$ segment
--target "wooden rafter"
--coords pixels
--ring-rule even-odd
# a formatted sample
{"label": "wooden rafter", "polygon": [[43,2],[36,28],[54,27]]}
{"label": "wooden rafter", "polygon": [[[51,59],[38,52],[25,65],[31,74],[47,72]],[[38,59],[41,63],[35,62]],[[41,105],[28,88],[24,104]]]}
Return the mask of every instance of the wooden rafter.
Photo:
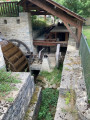
{"label": "wooden rafter", "polygon": [[[71,11],[64,7],[51,0],[42,0],[44,1],[38,0],[29,0],[27,1],[31,3],[28,4],[28,10],[36,10],[36,12],[31,11],[32,13],[32,15],[42,15],[53,14],[51,15],[56,16],[62,20],[64,24],[72,35],[75,40],[76,40],[78,48],[79,46],[81,37],[82,27],[83,21],[85,21],[85,19]],[[76,27],[77,31],[77,34],[74,33],[70,27],[69,24],[75,27]],[[42,9],[43,9],[43,12],[39,11]]]}
{"label": "wooden rafter", "polygon": [[50,13],[46,12],[42,11],[44,12],[36,11],[30,11],[31,15],[52,15]]}
{"label": "wooden rafter", "polygon": [[[38,6],[41,7],[43,6],[43,9],[47,11],[53,15],[54,15],[60,18],[63,22],[69,31],[72,35],[75,40],[76,40],[77,44],[78,44],[80,43],[77,41],[81,41],[79,40],[80,38],[80,33],[79,31],[78,37],[74,34],[72,30],[68,24],[70,24],[74,26],[78,29],[79,29],[79,26],[77,22],[73,20],[72,21],[72,16],[70,19],[70,16],[66,15],[62,12],[61,12],[56,9],[52,8],[48,5],[45,3],[38,1],[40,0],[36,0],[32,1],[34,0],[29,0],[29,1]],[[78,45],[78,46],[79,46],[80,45]]]}
{"label": "wooden rafter", "polygon": [[62,10],[62,12],[57,10],[57,9],[50,7],[46,2],[42,2],[38,0],[27,0],[38,6],[41,8],[42,8],[46,11],[47,11],[53,15],[59,17],[61,19],[63,20],[61,21],[65,21],[70,24],[78,28],[78,25],[76,21],[72,20],[72,17],[68,16],[69,15],[66,16],[63,12]]}

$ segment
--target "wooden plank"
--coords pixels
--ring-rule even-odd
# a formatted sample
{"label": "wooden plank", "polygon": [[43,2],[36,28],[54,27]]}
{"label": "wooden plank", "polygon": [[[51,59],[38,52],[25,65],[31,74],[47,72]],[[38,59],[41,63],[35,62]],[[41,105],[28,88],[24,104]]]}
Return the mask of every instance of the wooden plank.
{"label": "wooden plank", "polygon": [[52,41],[52,42],[57,40],[55,39],[45,39],[43,40],[33,40],[33,42],[47,42],[45,41],[49,42]]}
{"label": "wooden plank", "polygon": [[8,43],[8,44],[2,47],[2,51],[4,52],[12,48],[13,48],[14,45],[12,43]]}
{"label": "wooden plank", "polygon": [[27,59],[25,58],[27,57],[23,56],[14,64],[15,68],[19,68],[17,67],[21,66],[22,62],[23,62]]}
{"label": "wooden plank", "polygon": [[10,56],[9,61],[13,63],[14,64],[19,58],[23,56],[22,52],[20,51],[19,51],[11,57]]}
{"label": "wooden plank", "polygon": [[5,57],[9,58],[15,54],[15,52],[16,54],[19,49],[15,46],[16,47],[14,47],[10,49],[5,52],[4,53]]}
{"label": "wooden plank", "polygon": [[65,41],[68,41],[69,37],[69,33],[67,33],[69,32],[65,33]]}
{"label": "wooden plank", "polygon": [[26,70],[26,68],[28,72],[29,70],[28,62],[26,58],[20,49],[12,43],[10,43],[5,46],[4,47],[4,52],[3,53],[5,60],[7,68],[8,69],[14,72],[21,72]]}
{"label": "wooden plank", "polygon": [[17,72],[21,72],[24,71],[25,73],[25,66],[29,66],[28,65],[27,61],[22,64],[21,65],[17,70]]}
{"label": "wooden plank", "polygon": [[78,29],[77,34],[78,40],[77,44],[77,48],[79,48],[80,44],[81,36],[82,31],[82,27],[83,23],[80,23]]}
{"label": "wooden plank", "polygon": [[36,46],[57,46],[55,45],[60,44],[62,48],[63,47],[67,47],[68,42],[66,41],[54,42],[50,42],[42,41],[44,42],[40,41],[42,42],[38,41],[36,43],[36,41],[32,43]]}
{"label": "wooden plank", "polygon": [[33,12],[35,11],[30,11],[31,15],[52,15],[50,13],[46,12],[39,12],[37,11]]}

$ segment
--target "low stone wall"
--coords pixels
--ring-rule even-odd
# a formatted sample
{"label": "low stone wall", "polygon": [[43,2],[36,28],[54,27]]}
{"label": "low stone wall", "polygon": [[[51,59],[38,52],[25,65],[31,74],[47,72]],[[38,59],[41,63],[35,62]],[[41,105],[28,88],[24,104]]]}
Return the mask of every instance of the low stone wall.
{"label": "low stone wall", "polygon": [[[1,110],[0,110],[0,120],[23,120],[25,113],[27,109],[32,96],[34,91],[34,82],[33,77],[31,77],[30,73],[18,73],[18,77],[21,81],[21,83],[16,84],[16,86],[18,89],[17,91],[13,91],[10,93],[11,97],[15,98],[14,99],[14,102],[12,103],[5,102],[4,100],[1,100],[0,105],[0,109],[1,109],[2,107],[3,111],[2,113]],[[15,75],[17,75],[17,73],[12,73]]]}
{"label": "low stone wall", "polygon": [[24,120],[37,120],[38,115],[40,107],[41,101],[42,96],[41,93],[42,88],[38,86],[36,86],[35,89],[35,91],[33,95],[29,105],[27,111],[25,115]]}
{"label": "low stone wall", "polygon": [[[69,93],[72,89],[73,91],[74,89],[76,98],[75,101],[76,101],[75,106],[74,106],[76,110],[75,110],[79,115],[80,119],[79,117],[78,120],[90,120],[90,108],[88,104],[87,94],[86,85],[85,87],[85,82],[83,74],[83,68],[81,66],[81,61],[79,53],[79,50],[76,49],[75,44],[76,44],[73,40],[69,41],[67,51],[64,62],[63,67],[62,76],[60,86],[60,92],[59,92],[60,94],[58,100],[56,112],[54,120],[60,120],[64,119],[71,120],[76,120],[75,116],[77,117],[77,115],[74,116],[71,114],[73,112],[69,112],[69,109],[67,112],[62,112],[66,110],[67,110],[67,106],[65,102],[65,96],[68,90]],[[68,104],[70,110],[70,105],[71,107],[73,106],[69,104],[71,103]]]}

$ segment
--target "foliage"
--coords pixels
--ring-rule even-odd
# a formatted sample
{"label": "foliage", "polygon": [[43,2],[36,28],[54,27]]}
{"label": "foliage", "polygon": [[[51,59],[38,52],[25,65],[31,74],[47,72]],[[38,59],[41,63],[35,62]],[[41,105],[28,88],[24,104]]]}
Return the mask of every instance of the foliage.
{"label": "foliage", "polygon": [[37,16],[32,16],[32,26],[33,30],[36,30],[45,28],[47,25],[45,20],[41,20],[39,19],[38,21]]}
{"label": "foliage", "polygon": [[66,94],[65,103],[68,104],[69,104],[71,99],[71,95],[70,92],[67,92]]}
{"label": "foliage", "polygon": [[11,73],[12,72],[7,72],[3,69],[1,70],[0,71],[0,95],[1,97],[5,96],[9,91],[10,93],[10,91],[15,89],[16,91],[16,89],[13,85],[12,87],[12,83],[20,83],[21,81],[16,79],[16,76],[12,76]]}
{"label": "foliage", "polygon": [[56,84],[60,83],[61,76],[62,70],[63,65],[60,65],[59,69],[56,68],[56,66],[52,72],[44,71],[40,72],[40,76],[42,76],[46,78],[50,83],[51,81],[51,84]]}
{"label": "foliage", "polygon": [[10,97],[6,99],[6,101],[11,102],[15,101],[14,100],[14,98],[12,97]]}
{"label": "foliage", "polygon": [[62,5],[63,5],[63,0],[53,0],[56,2]]}
{"label": "foliage", "polygon": [[57,0],[53,0],[61,4],[72,11],[84,17],[86,17],[90,16],[90,0],[62,0],[64,1],[60,0],[61,1]]}
{"label": "foliage", "polygon": [[53,118],[54,116],[57,103],[59,91],[54,89],[47,88],[43,90],[42,91],[42,101],[39,113],[38,118],[37,120],[53,120]]}
{"label": "foliage", "polygon": [[89,47],[90,47],[90,26],[83,26],[83,34],[86,36]]}

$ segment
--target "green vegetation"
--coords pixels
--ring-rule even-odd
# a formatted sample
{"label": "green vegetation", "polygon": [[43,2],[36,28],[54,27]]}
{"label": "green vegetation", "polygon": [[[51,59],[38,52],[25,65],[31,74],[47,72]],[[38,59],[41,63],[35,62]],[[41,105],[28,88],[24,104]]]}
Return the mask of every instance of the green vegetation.
{"label": "green vegetation", "polygon": [[58,97],[59,91],[58,90],[46,88],[47,89],[42,90],[42,101],[39,113],[38,118],[37,120],[53,120],[55,114],[56,108]]}
{"label": "green vegetation", "polygon": [[49,25],[46,24],[46,21],[43,19],[45,18],[37,18],[37,16],[35,15],[33,16],[32,17],[32,26],[33,30],[36,30],[44,28]]}
{"label": "green vegetation", "polygon": [[65,103],[68,104],[69,104],[71,99],[71,95],[70,92],[67,92],[66,94]]}
{"label": "green vegetation", "polygon": [[74,12],[84,17],[89,17],[90,15],[90,0],[53,0],[60,4],[64,6]]}
{"label": "green vegetation", "polygon": [[90,26],[83,26],[83,34],[86,36],[89,47],[90,47]]}
{"label": "green vegetation", "polygon": [[11,73],[12,72],[7,72],[3,69],[4,70],[0,70],[0,97],[3,97],[9,93],[10,91],[15,90],[16,90],[15,86],[12,85],[12,83],[15,84],[16,83],[20,83],[21,81],[16,79],[16,76],[12,76]]}
{"label": "green vegetation", "polygon": [[60,82],[62,70],[63,65],[60,65],[59,69],[56,68],[56,66],[52,72],[44,71],[40,72],[40,76],[42,76],[46,78],[51,84],[59,84]]}
{"label": "green vegetation", "polygon": [[33,30],[36,30],[41,29],[47,26],[46,21],[37,20],[33,20],[32,22],[32,26]]}
{"label": "green vegetation", "polygon": [[7,97],[6,101],[11,102],[15,101],[14,100],[14,98],[12,97],[8,98]]}

